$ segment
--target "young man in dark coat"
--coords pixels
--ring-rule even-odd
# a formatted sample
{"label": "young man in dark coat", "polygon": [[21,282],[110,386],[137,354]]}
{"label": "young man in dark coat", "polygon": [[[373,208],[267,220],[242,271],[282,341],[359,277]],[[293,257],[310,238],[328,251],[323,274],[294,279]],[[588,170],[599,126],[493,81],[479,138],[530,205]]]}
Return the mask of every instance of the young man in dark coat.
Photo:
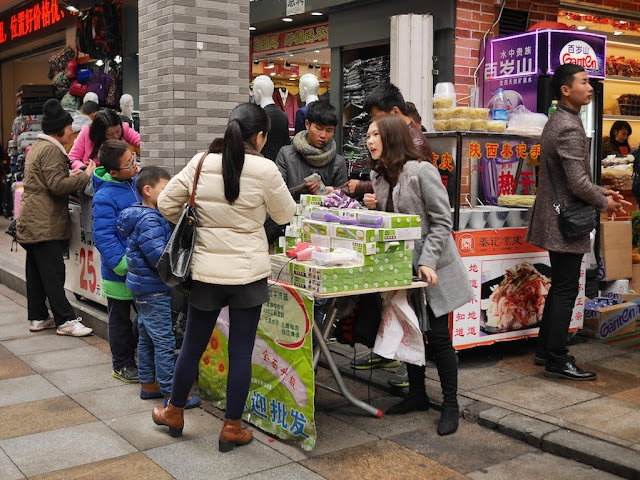
{"label": "young man in dark coat", "polygon": [[593,91],[583,67],[571,64],[559,66],[552,79],[553,92],[558,101],[558,107],[545,126],[541,139],[540,175],[537,194],[527,238],[530,243],[549,251],[552,271],[552,285],[546,300],[534,361],[535,365],[545,365],[545,376],[573,380],[596,380],[596,373],[584,371],[575,365],[575,360],[568,352],[566,342],[573,309],[578,293],[580,269],[583,255],[590,250],[589,234],[573,240],[566,240],[560,230],[549,177],[551,173],[556,189],[560,205],[567,206],[579,200],[586,202],[601,212],[622,212],[624,205],[629,205],[618,192],[606,189],[593,183],[590,174],[590,156],[589,143],[579,116],[581,107],[590,103]]}

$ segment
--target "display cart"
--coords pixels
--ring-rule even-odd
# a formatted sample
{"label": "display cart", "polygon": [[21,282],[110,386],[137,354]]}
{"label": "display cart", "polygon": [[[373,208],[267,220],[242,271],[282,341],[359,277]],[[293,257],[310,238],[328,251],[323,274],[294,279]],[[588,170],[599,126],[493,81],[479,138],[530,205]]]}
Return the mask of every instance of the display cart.
{"label": "display cart", "polygon": [[[535,189],[540,150],[539,137],[475,132],[443,132],[426,134],[451,201],[455,241],[460,255],[467,270],[470,283],[475,293],[473,300],[452,313],[450,318],[453,345],[457,350],[504,341],[537,336],[547,293],[550,286],[550,264],[547,251],[525,242],[530,208],[506,207],[502,208],[497,206],[499,196],[516,194],[532,195]],[[586,262],[583,258],[578,296],[573,311],[570,331],[577,331],[583,324],[585,292]]]}

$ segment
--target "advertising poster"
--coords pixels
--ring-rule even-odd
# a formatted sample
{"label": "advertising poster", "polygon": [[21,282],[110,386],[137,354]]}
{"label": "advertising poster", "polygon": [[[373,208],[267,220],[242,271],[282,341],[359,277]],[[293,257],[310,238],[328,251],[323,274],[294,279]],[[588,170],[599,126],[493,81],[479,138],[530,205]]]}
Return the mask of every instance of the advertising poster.
{"label": "advertising poster", "polygon": [[[270,299],[263,306],[252,358],[252,377],[244,415],[245,420],[263,430],[280,438],[294,440],[305,450],[312,450],[316,441],[316,429],[314,419],[314,371],[312,363],[312,336],[313,300],[308,291],[275,283],[269,289]],[[224,308],[218,318],[215,329],[205,352],[201,358],[199,372],[199,385],[202,396],[221,409],[226,409],[226,385],[228,374],[228,356],[229,322],[228,309]]]}
{"label": "advertising poster", "polygon": [[582,66],[585,70],[590,78],[595,78],[604,79],[606,75],[606,37],[602,35],[589,34],[580,32],[552,31],[548,32],[547,49],[548,47],[547,74],[552,75],[558,66],[569,63]]}
{"label": "advertising poster", "polygon": [[71,224],[72,234],[69,246],[69,258],[66,262],[66,269],[65,288],[75,294],[103,305],[107,306],[107,300],[102,291],[101,264],[100,256],[99,252],[93,243],[85,241],[80,222],[80,205],[69,205],[69,212]]}
{"label": "advertising poster", "polygon": [[[475,295],[471,301],[452,313],[452,332],[454,348],[461,349],[508,340],[537,336],[547,295],[552,281],[548,252],[525,242],[527,228],[487,230],[453,233],[456,243]],[[570,331],[574,331],[583,326],[584,315],[586,263],[583,259],[580,275],[579,292],[573,310]]]}
{"label": "advertising poster", "polygon": [[[540,147],[539,141],[520,139],[512,139],[498,140],[494,138],[469,142],[469,156],[472,164],[479,164],[485,201],[490,205],[497,205],[499,195],[509,195],[516,194],[533,195],[536,182],[535,166],[539,165]],[[521,163],[522,165],[518,174],[518,167]]]}

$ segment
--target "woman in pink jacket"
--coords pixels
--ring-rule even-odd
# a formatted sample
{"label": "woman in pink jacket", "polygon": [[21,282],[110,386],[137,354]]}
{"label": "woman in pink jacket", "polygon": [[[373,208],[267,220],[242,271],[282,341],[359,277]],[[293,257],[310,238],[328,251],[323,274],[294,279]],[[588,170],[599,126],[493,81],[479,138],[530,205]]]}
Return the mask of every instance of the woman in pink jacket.
{"label": "woman in pink jacket", "polygon": [[97,113],[91,125],[83,127],[68,155],[71,162],[72,169],[84,168],[88,163],[91,158],[98,166],[99,164],[97,153],[101,145],[107,140],[123,140],[132,146],[140,148],[140,137],[139,133],[130,128],[128,124],[123,124],[119,116],[113,110],[104,110]]}

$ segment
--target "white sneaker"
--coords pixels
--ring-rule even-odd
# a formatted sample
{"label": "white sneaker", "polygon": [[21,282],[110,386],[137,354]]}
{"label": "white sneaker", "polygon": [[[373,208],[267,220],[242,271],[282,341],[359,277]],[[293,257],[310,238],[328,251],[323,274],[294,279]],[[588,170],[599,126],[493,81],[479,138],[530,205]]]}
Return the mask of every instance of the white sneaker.
{"label": "white sneaker", "polygon": [[33,320],[29,321],[29,330],[32,332],[37,332],[41,331],[45,329],[55,328],[56,326],[53,317],[49,317],[44,320]]}
{"label": "white sneaker", "polygon": [[70,320],[59,326],[56,333],[59,335],[66,335],[70,336],[79,337],[86,336],[92,333],[92,329],[85,326],[81,323],[82,318],[78,316],[78,318],[74,320]]}

